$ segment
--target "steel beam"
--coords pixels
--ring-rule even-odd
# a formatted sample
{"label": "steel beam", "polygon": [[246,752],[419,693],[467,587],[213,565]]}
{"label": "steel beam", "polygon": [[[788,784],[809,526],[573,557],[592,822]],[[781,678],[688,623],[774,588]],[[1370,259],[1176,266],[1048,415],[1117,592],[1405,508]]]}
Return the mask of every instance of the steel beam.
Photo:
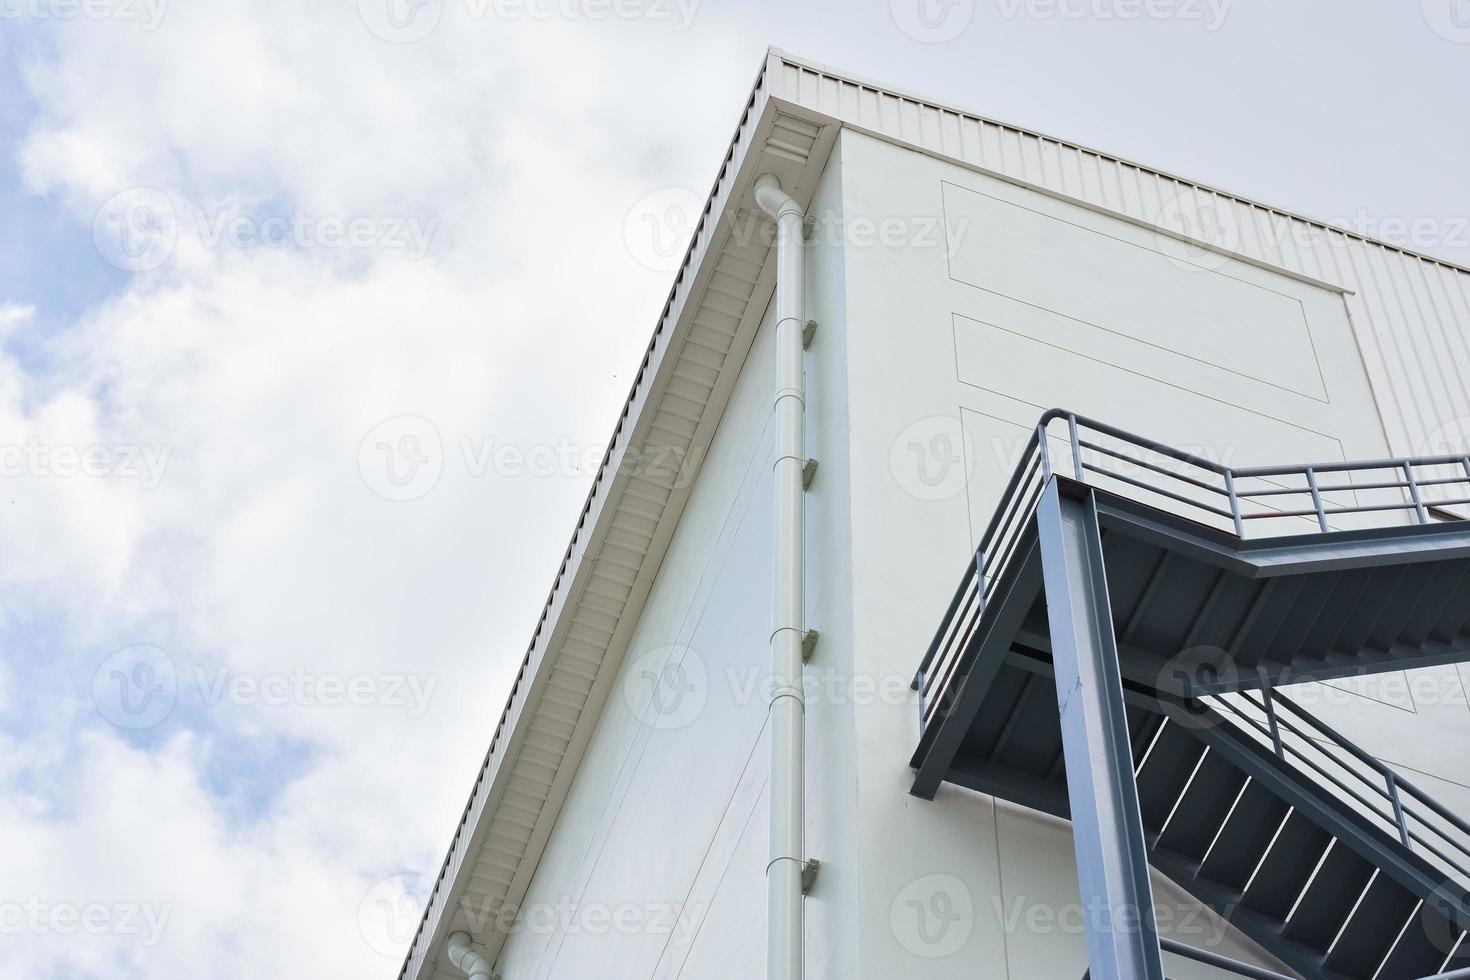
{"label": "steel beam", "polygon": [[1037,514],[1045,596],[1047,605],[1078,875],[1086,928],[1089,969],[1093,980],[1164,980],[1115,636],[1108,596],[1094,492],[1073,484],[1065,494],[1057,479],[1051,479],[1042,495]]}

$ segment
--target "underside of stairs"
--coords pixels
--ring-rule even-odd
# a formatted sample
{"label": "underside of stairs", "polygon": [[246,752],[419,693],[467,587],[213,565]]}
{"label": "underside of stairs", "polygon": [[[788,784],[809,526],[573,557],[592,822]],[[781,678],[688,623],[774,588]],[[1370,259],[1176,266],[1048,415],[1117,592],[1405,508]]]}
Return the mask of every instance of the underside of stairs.
{"label": "underside of stairs", "polygon": [[[1081,433],[1077,416],[1049,413],[1066,421],[1075,474],[1054,475],[1041,447],[1031,465],[1040,487],[1087,502],[1094,523],[1109,622],[1146,860],[1303,977],[1331,980],[1409,980],[1470,967],[1470,826],[1276,690],[1284,685],[1470,660],[1470,522],[1420,522],[1337,530],[1312,467],[1305,467],[1314,532],[1247,538],[1235,490],[1249,475],[1219,470],[1230,500],[1214,527],[1188,512],[1196,493],[1172,507],[1102,480],[1083,449],[1117,451],[1118,435],[1110,445]],[[1051,582],[1035,509],[1042,493],[1016,477],[976,559],[942,623],[916,682],[922,696],[923,733],[913,758],[916,795],[929,798],[945,781],[1071,819],[1065,745],[1054,663]],[[1427,517],[1413,466],[1445,466],[1438,460],[1362,464],[1408,473],[1404,510]],[[1142,457],[1155,467],[1165,447],[1137,439]],[[1046,447],[1046,418],[1034,443]]]}

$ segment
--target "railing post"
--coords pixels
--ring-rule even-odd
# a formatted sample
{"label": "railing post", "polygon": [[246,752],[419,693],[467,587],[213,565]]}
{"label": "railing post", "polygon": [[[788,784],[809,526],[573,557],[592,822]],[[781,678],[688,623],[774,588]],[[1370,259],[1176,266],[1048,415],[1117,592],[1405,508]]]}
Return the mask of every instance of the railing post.
{"label": "railing post", "polygon": [[1039,423],[1036,427],[1037,447],[1042,474],[1042,484],[1049,482],[1052,474],[1049,456],[1046,429],[1044,423]]}
{"label": "railing post", "polygon": [[1406,848],[1412,850],[1412,846],[1407,827],[1403,809],[1398,791],[1396,774],[1386,766],[1382,770],[1385,777],[1389,796],[1401,841]]}
{"label": "railing post", "polygon": [[1305,471],[1319,525],[1320,531],[1327,532],[1329,528],[1315,472],[1313,467],[1307,466]]}
{"label": "railing post", "polygon": [[1243,539],[1244,535],[1243,522],[1236,490],[1233,470],[1227,469],[1224,474],[1225,483],[1229,501],[1231,514],[1233,520],[1236,536]]}
{"label": "railing post", "polygon": [[1068,415],[1069,434],[1075,478],[1080,482],[1084,481],[1083,469],[1080,454],[1080,439],[1075,415]]}
{"label": "railing post", "polygon": [[1402,466],[1420,524],[1425,524],[1429,523],[1426,509],[1423,504],[1411,461],[1405,462]]}

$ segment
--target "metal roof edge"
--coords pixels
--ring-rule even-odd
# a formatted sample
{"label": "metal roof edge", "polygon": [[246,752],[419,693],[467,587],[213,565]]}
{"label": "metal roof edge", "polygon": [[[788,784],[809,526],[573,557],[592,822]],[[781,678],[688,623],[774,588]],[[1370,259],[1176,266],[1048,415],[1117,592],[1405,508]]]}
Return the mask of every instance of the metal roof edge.
{"label": "metal roof edge", "polygon": [[1309,216],[1213,185],[1204,183],[1119,155],[1013,123],[967,108],[945,103],[912,91],[882,83],[771,47],[767,52],[789,65],[836,78],[932,108],[938,111],[953,113],[1040,139],[1210,193],[1328,231],[1461,272],[1470,274],[1470,266],[1366,235],[1322,219]]}
{"label": "metal roof edge", "polygon": [[660,357],[667,348],[665,328],[676,322],[684,306],[679,292],[698,264],[695,260],[705,258],[709,242],[711,210],[723,183],[737,171],[743,157],[737,156],[743,130],[756,120],[761,93],[766,90],[775,49],[766,49],[734,133],[684,257],[661,312],[641,366],[637,372],[578,520],[516,679],[441,865],[422,917],[398,974],[399,980],[419,980],[434,960],[431,946],[443,918],[446,878],[471,828],[471,815],[495,776],[497,749],[514,735],[515,725],[506,725],[525,703],[518,704],[518,695],[529,688],[534,677],[526,676],[539,645],[551,632],[552,610],[564,596],[562,586],[573,578],[585,555],[578,548],[593,512],[601,509],[610,495],[609,465],[620,448],[619,437],[633,428],[639,416],[634,407],[647,392]]}

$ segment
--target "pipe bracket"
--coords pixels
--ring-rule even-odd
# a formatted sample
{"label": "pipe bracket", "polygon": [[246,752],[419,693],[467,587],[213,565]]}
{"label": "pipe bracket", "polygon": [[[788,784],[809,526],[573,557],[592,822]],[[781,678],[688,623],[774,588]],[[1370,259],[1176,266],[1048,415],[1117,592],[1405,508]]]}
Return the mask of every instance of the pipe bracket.
{"label": "pipe bracket", "polygon": [[809,490],[814,479],[818,468],[818,461],[814,458],[808,458],[803,462],[801,471],[803,491]]}
{"label": "pipe bracket", "polygon": [[810,349],[817,329],[818,324],[815,319],[807,319],[802,328],[802,348],[805,350]]}
{"label": "pipe bracket", "polygon": [[802,861],[801,882],[801,890],[803,895],[809,894],[817,879],[821,866],[821,862],[815,858]]}
{"label": "pipe bracket", "polygon": [[814,629],[808,629],[803,632],[801,642],[802,657],[803,663],[809,662],[813,655],[820,635],[818,630]]}

